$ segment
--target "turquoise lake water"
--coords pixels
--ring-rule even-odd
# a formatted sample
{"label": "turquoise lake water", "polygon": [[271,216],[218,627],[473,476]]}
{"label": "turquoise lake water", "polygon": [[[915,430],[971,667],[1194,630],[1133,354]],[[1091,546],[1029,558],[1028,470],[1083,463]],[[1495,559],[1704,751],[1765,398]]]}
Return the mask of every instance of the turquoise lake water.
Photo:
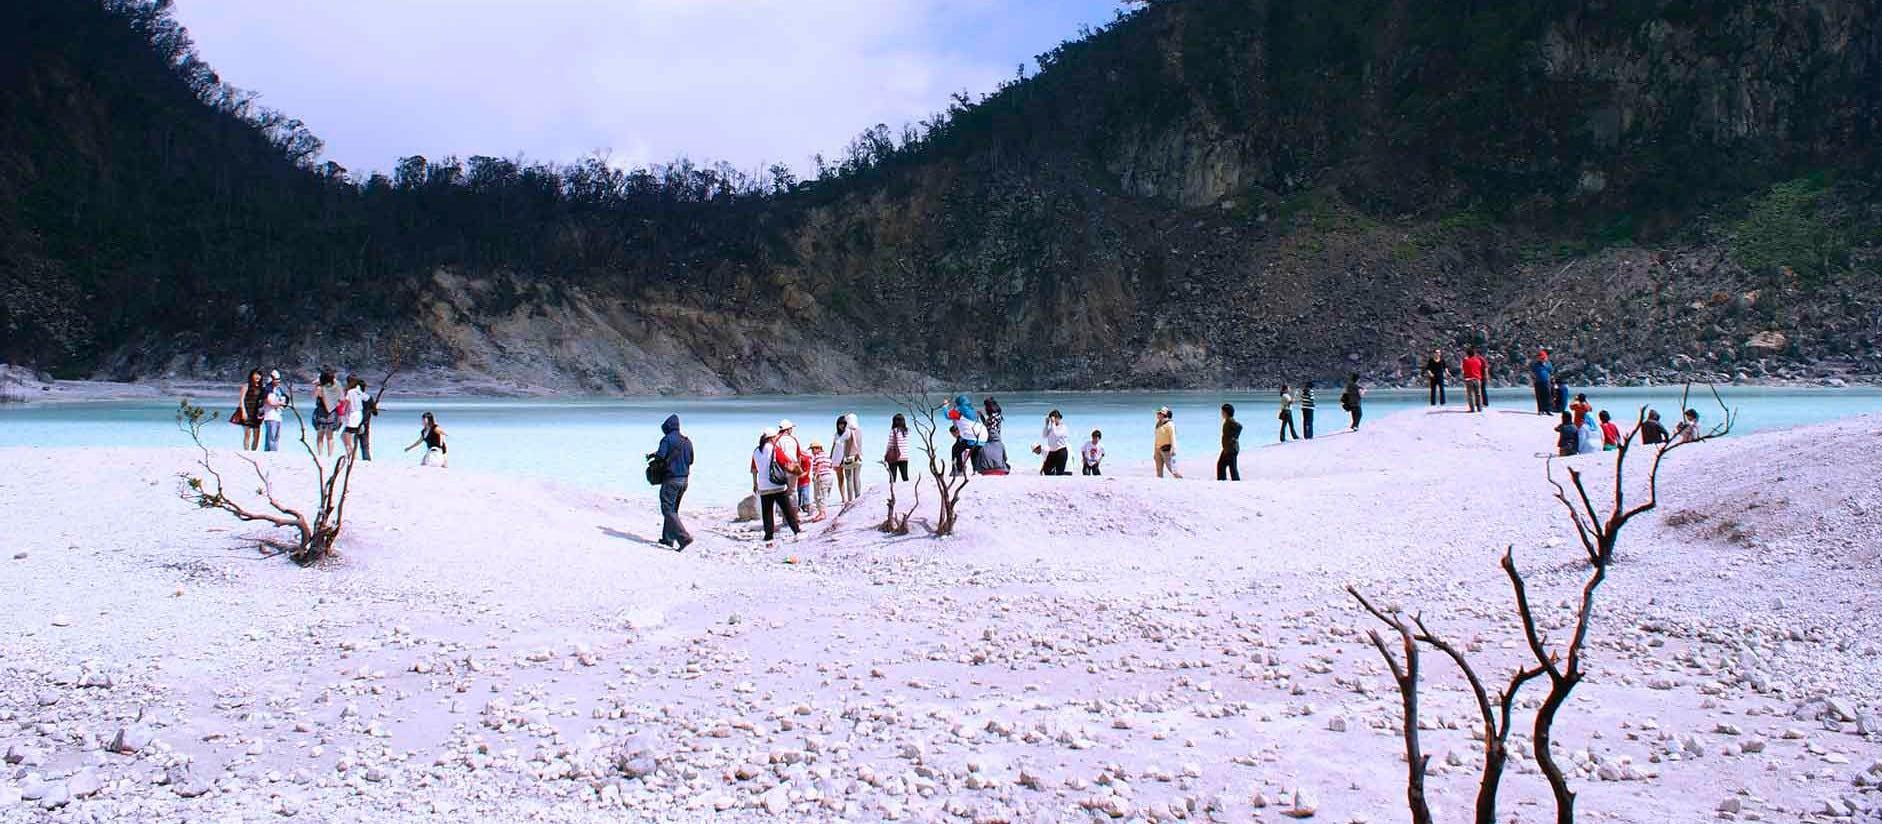
{"label": "turquoise lake water", "polygon": [[[750,486],[746,466],[760,429],[785,417],[795,420],[803,439],[830,442],[839,413],[856,412],[864,425],[867,483],[880,483],[884,474],[872,463],[881,455],[893,405],[884,398],[860,396],[777,396],[694,399],[671,398],[547,399],[403,399],[390,394],[374,427],[378,460],[415,463],[419,454],[399,451],[416,437],[419,413],[432,410],[450,435],[452,471],[493,472],[546,478],[602,490],[649,492],[640,472],[643,455],[657,445],[661,420],[678,412],[698,454],[688,502],[702,506],[730,505]],[[1111,472],[1140,471],[1149,464],[1154,409],[1166,404],[1175,411],[1180,447],[1193,474],[1213,464],[1221,402],[1234,403],[1246,428],[1242,442],[1249,447],[1274,439],[1276,398],[1271,392],[1115,392],[1111,393],[996,393],[1005,411],[1005,438],[1015,472],[1037,471],[1038,459],[1029,453],[1048,409],[1061,409],[1074,438],[1073,472],[1077,471],[1076,448],[1093,428],[1102,429]],[[0,446],[186,446],[189,440],[173,426],[174,401],[118,401],[0,406]],[[1739,433],[1803,425],[1882,410],[1882,388],[1725,388],[1721,392],[1740,413]],[[1679,403],[1679,387],[1586,389],[1594,404],[1627,421],[1641,404],[1654,405],[1670,422]],[[1427,403],[1423,391],[1373,390],[1366,396],[1365,415],[1368,421]],[[1318,429],[1324,433],[1345,428],[1337,387],[1319,392]],[[1534,410],[1531,392],[1512,388],[1492,391],[1492,408]],[[221,424],[208,430],[216,446],[239,447],[237,428]],[[1539,422],[1538,451],[1549,449],[1554,437]],[[1693,404],[1709,417],[1715,404],[1706,396]]]}

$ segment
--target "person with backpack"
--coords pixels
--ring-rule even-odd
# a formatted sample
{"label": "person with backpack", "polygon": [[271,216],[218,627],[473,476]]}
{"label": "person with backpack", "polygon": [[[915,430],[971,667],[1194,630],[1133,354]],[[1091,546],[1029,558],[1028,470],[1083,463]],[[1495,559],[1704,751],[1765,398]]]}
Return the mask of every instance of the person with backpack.
{"label": "person with backpack", "polygon": [[904,414],[898,413],[893,416],[884,460],[892,482],[898,474],[903,482],[909,481],[909,469],[910,443],[907,423]]}
{"label": "person with backpack", "polygon": [[1554,404],[1553,385],[1554,368],[1547,349],[1540,349],[1530,367],[1538,414],[1547,415],[1555,412]]}
{"label": "person with backpack", "polygon": [[1350,414],[1350,431],[1355,431],[1359,428],[1362,416],[1362,403],[1364,391],[1359,384],[1359,374],[1351,373],[1340,399],[1342,408]]}
{"label": "person with backpack", "polygon": [[811,478],[808,469],[808,453],[795,435],[793,422],[784,418],[778,423],[775,444],[779,453],[785,456],[784,466],[791,475],[791,488],[795,495],[793,502],[798,512],[808,509],[811,503]]}
{"label": "person with backpack", "polygon": [[1240,481],[1238,461],[1239,453],[1239,437],[1244,427],[1234,418],[1235,410],[1232,404],[1224,403],[1221,407],[1222,422],[1221,448],[1216,471],[1218,481],[1227,480]]}
{"label": "person with backpack", "polygon": [[780,510],[785,523],[792,529],[794,542],[801,536],[801,528],[791,496],[796,474],[788,468],[794,459],[794,451],[789,455],[775,444],[780,435],[776,429],[765,429],[750,460],[754,494],[758,495],[763,529],[763,539],[767,546],[773,545],[776,532],[775,514]]}
{"label": "person with backpack", "polygon": [[663,522],[659,544],[677,551],[682,551],[695,541],[679,516],[679,507],[689,484],[690,467],[694,459],[694,449],[691,440],[682,432],[679,415],[671,413],[661,425],[662,437],[655,452],[648,454],[650,482],[656,475],[660,478],[658,498]]}

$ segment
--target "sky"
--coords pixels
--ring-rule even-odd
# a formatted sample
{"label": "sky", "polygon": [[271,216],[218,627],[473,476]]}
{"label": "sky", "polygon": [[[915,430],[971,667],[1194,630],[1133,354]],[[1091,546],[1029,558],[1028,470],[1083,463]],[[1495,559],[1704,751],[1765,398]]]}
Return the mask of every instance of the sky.
{"label": "sky", "polygon": [[747,171],[781,161],[805,173],[815,152],[835,157],[854,135],[880,122],[894,129],[944,109],[953,92],[987,93],[1039,53],[1113,19],[1118,0],[407,0],[177,0],[176,17],[190,30],[198,51],[227,83],[260,94],[260,103],[302,120],[327,143],[324,156],[356,173],[389,170],[399,156],[491,155],[563,162],[601,151],[621,167],[663,162],[684,155],[696,161],[726,160]]}

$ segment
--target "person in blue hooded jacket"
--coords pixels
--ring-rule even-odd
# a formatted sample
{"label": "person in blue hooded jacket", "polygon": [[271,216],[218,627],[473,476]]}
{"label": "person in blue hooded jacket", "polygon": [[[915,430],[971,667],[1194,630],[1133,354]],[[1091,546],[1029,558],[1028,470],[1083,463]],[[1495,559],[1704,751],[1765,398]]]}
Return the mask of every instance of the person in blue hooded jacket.
{"label": "person in blue hooded jacket", "polygon": [[1541,348],[1530,367],[1539,416],[1556,413],[1553,391],[1553,381],[1554,369],[1548,350]]}
{"label": "person in blue hooded jacket", "polygon": [[679,417],[675,414],[669,416],[662,424],[663,435],[656,451],[647,457],[664,461],[665,470],[659,491],[660,510],[663,517],[662,533],[659,543],[678,551],[683,550],[694,541],[679,516],[680,503],[687,488],[694,452],[692,443],[681,431]]}
{"label": "person in blue hooded jacket", "polygon": [[[952,460],[957,469],[970,466],[977,466],[981,450],[988,437],[988,430],[967,394],[958,394],[945,414],[958,429],[959,437],[952,449]],[[964,461],[964,456],[970,460]]]}

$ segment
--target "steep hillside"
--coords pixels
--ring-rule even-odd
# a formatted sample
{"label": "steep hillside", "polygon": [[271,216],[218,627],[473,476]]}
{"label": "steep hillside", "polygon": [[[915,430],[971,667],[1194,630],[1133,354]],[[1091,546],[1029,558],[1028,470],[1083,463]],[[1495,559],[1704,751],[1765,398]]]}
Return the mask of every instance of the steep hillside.
{"label": "steep hillside", "polygon": [[1882,374],[1882,201],[1875,143],[1882,117],[1882,14],[1862,0],[1662,0],[1646,3],[1165,0],[1041,57],[1042,72],[899,135],[865,131],[838,165],[811,183],[687,165],[624,173],[593,162],[557,168],[485,158],[401,161],[395,175],[361,181],[311,158],[319,145],[303,126],[220,85],[158,3],[27,0],[0,43],[0,357],[72,374],[213,376],[256,362],[368,364],[404,335],[433,371],[561,390],[726,392],[860,389],[903,374],[1012,387],[1217,386],[1362,372],[1379,381],[1405,378],[1418,352],[1484,340],[1511,370],[1530,346],[1548,343],[1597,380],[1703,373],[1775,378]]}

